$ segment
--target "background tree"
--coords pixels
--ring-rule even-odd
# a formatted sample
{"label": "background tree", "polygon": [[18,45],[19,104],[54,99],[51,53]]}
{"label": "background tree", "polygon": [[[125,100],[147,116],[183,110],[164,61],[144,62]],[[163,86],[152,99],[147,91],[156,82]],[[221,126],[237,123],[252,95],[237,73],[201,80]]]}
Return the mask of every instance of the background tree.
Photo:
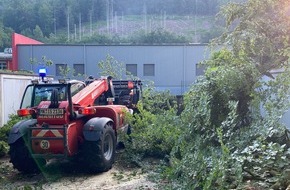
{"label": "background tree", "polygon": [[[164,23],[168,18],[175,22],[184,19],[190,23],[192,23],[193,16],[197,20],[198,28],[201,42],[207,42],[218,34],[214,32],[220,23],[213,27],[208,27],[216,23],[212,20],[207,23],[205,19],[213,18],[222,5],[233,0],[217,0],[212,1],[192,0],[144,0],[140,1],[128,0],[117,1],[107,0],[83,0],[85,1],[74,0],[0,0],[0,19],[5,29],[11,28],[14,31],[35,39],[34,31],[37,25],[43,34],[42,41],[46,43],[93,43],[97,44],[120,43],[131,43],[144,41],[144,36],[137,33],[132,33],[136,28],[139,32],[143,30],[139,25],[145,25],[144,17],[147,16],[147,30],[152,19]],[[145,35],[148,32],[156,36],[158,40],[154,37],[146,36],[145,44],[149,40],[155,40],[148,43],[161,43],[192,42],[192,31],[187,29],[183,31],[186,32],[187,38],[184,38],[176,33],[174,37],[171,30],[175,31],[179,27],[173,26],[164,30],[162,37],[157,33],[156,26],[153,26],[155,30],[144,31]],[[125,32],[117,29],[117,21],[120,29],[120,23],[125,21]],[[108,2],[110,2],[110,9],[108,9]],[[131,37],[126,36],[128,31]],[[10,33],[5,31],[8,37]],[[168,35],[170,40],[164,36]],[[106,36],[105,40],[100,39]],[[111,26],[106,26],[108,22]],[[37,36],[37,40],[42,37]],[[200,24],[201,20],[205,22]],[[235,1],[244,1],[242,0],[234,0]],[[204,29],[202,25],[206,25]],[[5,48],[2,44],[1,48]]]}
{"label": "background tree", "polygon": [[[225,48],[213,54],[211,58],[205,62],[207,69],[205,76],[197,81],[185,96],[185,107],[181,116],[182,126],[184,130],[171,153],[170,166],[164,172],[171,179],[178,184],[176,188],[193,189],[197,188],[206,189],[246,189],[250,188],[273,189],[286,189],[290,182],[288,177],[289,173],[284,171],[289,167],[289,149],[288,130],[280,120],[283,115],[289,108],[290,81],[289,76],[289,45],[288,34],[289,22],[288,18],[289,10],[289,1],[269,0],[261,2],[251,0],[241,3],[231,3],[222,10],[221,14],[225,16],[228,28],[227,32],[216,41],[223,44]],[[275,80],[262,81],[262,75],[271,76],[270,71],[276,68],[283,68],[285,72],[275,77]],[[245,180],[250,180],[250,184],[244,184]]]}
{"label": "background tree", "polygon": [[48,36],[50,33],[54,32],[54,11],[53,3],[56,1],[47,0],[44,0],[40,1],[36,1],[33,7],[33,11],[34,23],[35,27],[32,28],[36,28],[37,25],[42,32],[44,36]]}
{"label": "background tree", "polygon": [[229,32],[224,33],[221,37],[218,42],[221,43],[232,46],[234,54],[237,56],[241,55],[247,57],[247,64],[249,63],[255,65],[262,75],[269,75],[269,71],[276,68],[280,68],[288,65],[288,54],[284,51],[289,49],[289,35],[290,33],[289,28],[290,24],[289,15],[289,1],[277,0],[278,1],[268,0],[258,2],[253,0],[250,0],[245,3],[231,3],[227,6],[223,8],[220,14],[224,16],[226,20],[226,25]]}
{"label": "background tree", "polygon": [[0,21],[0,50],[2,50],[3,52],[4,48],[8,48],[11,47],[11,36],[13,32],[13,29],[11,28],[4,27],[2,23]]}
{"label": "background tree", "polygon": [[[253,0],[239,3],[231,3],[221,11],[221,15],[226,16],[228,27],[226,32],[215,42],[219,42],[218,51],[212,54],[211,58],[203,63],[207,66],[206,74],[197,80],[188,93],[184,97],[184,109],[180,116],[165,111],[160,113],[154,110],[142,111],[146,104],[141,105],[141,114],[133,119],[133,124],[137,126],[133,134],[142,134],[142,136],[133,135],[134,140],[129,147],[139,155],[153,154],[149,150],[157,150],[165,161],[163,166],[157,169],[161,174],[157,175],[167,179],[170,187],[177,189],[286,189],[289,184],[289,162],[290,154],[289,131],[281,121],[282,116],[290,106],[290,83],[288,63],[289,59],[289,47],[288,34],[289,22],[287,18],[289,10],[289,2],[272,0],[260,2]],[[262,80],[262,76],[266,75],[271,76],[269,71],[274,68],[283,68],[284,72],[270,80]],[[167,135],[157,135],[151,134],[153,126],[155,134],[163,128],[163,123],[170,127],[163,131]],[[164,149],[160,148],[164,142],[171,145]],[[176,129],[169,125],[177,120]],[[158,144],[159,149],[153,146],[149,143]],[[159,136],[163,141],[154,142]],[[174,140],[175,143],[168,143],[168,139]],[[168,125],[165,121],[171,121]]]}
{"label": "background tree", "polygon": [[27,1],[23,0],[13,0],[11,1],[7,1],[5,2],[5,6],[3,20],[4,26],[13,28],[15,31],[19,33],[24,30],[28,28],[32,29],[32,28],[36,27],[32,24],[34,24],[33,13],[33,3],[27,3]]}
{"label": "background tree", "polygon": [[130,79],[132,80],[137,78],[130,73],[131,72],[126,71],[125,65],[124,63],[117,60],[112,56],[108,54],[107,56],[106,54],[106,59],[104,60],[99,61],[97,64],[99,71],[100,69],[99,75],[102,76],[110,76],[114,78],[112,79],[116,79],[118,80],[126,78],[126,79]]}
{"label": "background tree", "polygon": [[40,41],[43,40],[44,36],[42,31],[40,27],[37,25],[36,25],[35,29],[33,31],[33,35],[35,39]]}
{"label": "background tree", "polygon": [[130,41],[134,43],[149,44],[153,44],[172,43],[183,43],[187,42],[187,38],[186,37],[181,35],[177,35],[161,29],[157,29],[159,30],[155,30],[148,33],[146,33],[143,31],[138,34],[135,36],[131,37]]}

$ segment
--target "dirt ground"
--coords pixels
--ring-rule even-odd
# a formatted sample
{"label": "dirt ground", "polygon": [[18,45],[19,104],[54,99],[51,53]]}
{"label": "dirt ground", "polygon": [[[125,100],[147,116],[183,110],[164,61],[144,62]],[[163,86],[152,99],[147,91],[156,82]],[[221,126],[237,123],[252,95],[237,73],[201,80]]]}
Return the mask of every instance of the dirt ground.
{"label": "dirt ground", "polygon": [[92,174],[86,172],[79,168],[74,164],[72,162],[55,160],[49,162],[41,173],[37,174],[22,174],[15,170],[10,162],[8,157],[0,158],[0,189],[11,189],[32,190],[36,189],[53,190],[76,190],[80,189],[85,190],[131,190],[135,189],[142,190],[153,190],[158,189],[156,184],[148,180],[148,173],[143,172],[142,169],[138,168],[124,166],[124,163],[120,163],[117,159],[112,169],[107,172]]}

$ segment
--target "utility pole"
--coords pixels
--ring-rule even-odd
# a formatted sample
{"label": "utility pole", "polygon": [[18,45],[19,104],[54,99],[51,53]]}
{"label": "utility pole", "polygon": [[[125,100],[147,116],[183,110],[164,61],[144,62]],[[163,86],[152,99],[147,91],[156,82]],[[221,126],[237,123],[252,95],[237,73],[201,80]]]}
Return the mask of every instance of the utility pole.
{"label": "utility pole", "polygon": [[70,13],[70,9],[68,6],[67,11],[67,40],[70,41],[70,15],[69,17]]}
{"label": "utility pole", "polygon": [[113,0],[110,1],[111,5],[110,10],[110,14],[111,28],[113,32],[114,24],[114,13]]}
{"label": "utility pole", "polygon": [[54,34],[56,37],[56,18],[54,18]]}
{"label": "utility pole", "polygon": [[118,33],[118,18],[116,10],[115,12],[115,18],[114,16],[115,24],[115,32]]}
{"label": "utility pole", "polygon": [[91,10],[90,13],[90,36],[92,36],[92,16],[93,10]]}
{"label": "utility pole", "polygon": [[79,15],[79,39],[81,42],[82,36],[82,24],[81,21],[82,23],[81,18],[81,12]]}
{"label": "utility pole", "polygon": [[55,10],[54,11],[53,15],[54,13],[54,20],[53,18],[54,22],[54,34],[56,38],[56,23]]}
{"label": "utility pole", "polygon": [[147,24],[147,9],[146,2],[144,2],[143,7],[144,21],[144,28],[146,34],[147,32],[147,27],[148,29]]}
{"label": "utility pole", "polygon": [[77,36],[76,29],[77,31],[77,27],[75,23],[74,25],[74,40],[76,41]]}
{"label": "utility pole", "polygon": [[121,34],[124,35],[124,14],[122,11],[121,24]]}
{"label": "utility pole", "polygon": [[163,21],[163,11],[161,9],[160,16],[160,21],[161,23],[160,24],[163,29],[163,24],[164,26]]}
{"label": "utility pole", "polygon": [[163,20],[163,26],[164,24],[163,28],[166,29],[166,11],[164,11]]}
{"label": "utility pole", "polygon": [[53,14],[54,28],[54,34],[56,38],[56,20],[55,7],[55,1],[53,1]]}
{"label": "utility pole", "polygon": [[195,32],[194,30],[195,34],[195,43],[197,43],[197,0],[195,0],[195,17],[194,21],[195,25],[194,23],[194,28]]}
{"label": "utility pole", "polygon": [[149,33],[153,32],[152,31],[152,18],[150,18],[149,23]]}
{"label": "utility pole", "polygon": [[110,34],[110,22],[109,21],[110,17],[109,19],[110,15],[109,17],[110,13],[109,12],[110,8],[109,10],[110,5],[109,4],[109,0],[106,0],[106,14],[107,28],[107,33]]}
{"label": "utility pole", "polygon": [[106,17],[107,21],[107,33],[110,35],[113,30],[114,26],[114,13],[113,0],[106,0],[106,11],[107,19]]}

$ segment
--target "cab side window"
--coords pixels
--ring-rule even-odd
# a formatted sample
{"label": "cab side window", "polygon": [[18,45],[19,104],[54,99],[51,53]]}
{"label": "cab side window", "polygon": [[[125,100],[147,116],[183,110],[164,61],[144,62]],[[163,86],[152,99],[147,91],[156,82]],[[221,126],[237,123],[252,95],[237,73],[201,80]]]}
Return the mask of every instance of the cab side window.
{"label": "cab side window", "polygon": [[32,98],[33,88],[35,87],[31,86],[28,86],[25,91],[21,104],[20,109],[27,108],[29,108],[33,106],[32,103]]}
{"label": "cab side window", "polygon": [[71,84],[71,95],[73,96],[82,90],[85,86],[85,84],[83,83],[75,83]]}

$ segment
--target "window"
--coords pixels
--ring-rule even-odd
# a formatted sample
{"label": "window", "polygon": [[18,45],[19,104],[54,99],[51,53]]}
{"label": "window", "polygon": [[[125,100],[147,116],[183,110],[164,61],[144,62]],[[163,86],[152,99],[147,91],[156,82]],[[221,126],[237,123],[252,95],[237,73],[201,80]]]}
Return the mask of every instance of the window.
{"label": "window", "polygon": [[196,64],[196,76],[200,76],[205,74],[204,73],[206,68],[206,66],[202,64]]}
{"label": "window", "polygon": [[84,75],[85,74],[84,71],[84,64],[75,64],[73,65],[74,73],[75,76],[80,75]]}
{"label": "window", "polygon": [[84,87],[85,89],[85,83],[78,82],[76,83],[72,83],[71,86],[71,96],[73,96],[83,89]]}
{"label": "window", "polygon": [[129,75],[137,76],[137,64],[126,64],[126,74]]}
{"label": "window", "polygon": [[3,69],[1,70],[7,69],[7,63],[5,62],[0,62],[0,70]]}
{"label": "window", "polygon": [[22,109],[25,108],[29,108],[33,105],[31,105],[32,101],[32,97],[33,91],[34,86],[32,85],[31,85],[27,87],[25,91],[23,100],[22,100],[20,108]]}
{"label": "window", "polygon": [[67,64],[56,64],[56,76],[66,76],[67,74]]}
{"label": "window", "polygon": [[155,65],[153,64],[144,64],[143,67],[143,75],[146,76],[155,76]]}

